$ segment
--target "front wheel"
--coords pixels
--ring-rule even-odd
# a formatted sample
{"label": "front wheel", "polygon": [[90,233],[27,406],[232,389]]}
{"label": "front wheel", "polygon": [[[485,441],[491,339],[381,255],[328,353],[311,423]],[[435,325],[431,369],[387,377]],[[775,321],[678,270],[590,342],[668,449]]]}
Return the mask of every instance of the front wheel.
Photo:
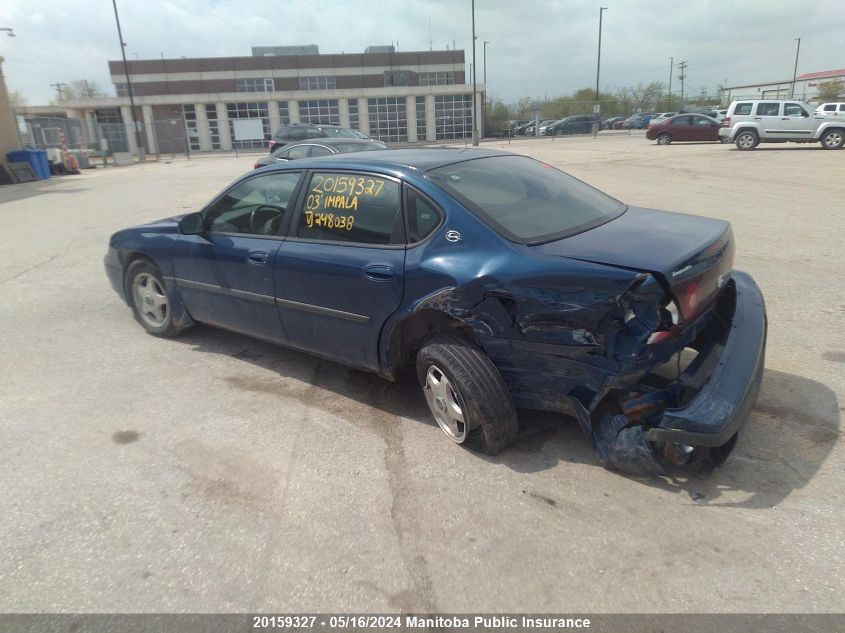
{"label": "front wheel", "polygon": [[672,142],[672,138],[670,134],[666,133],[662,133],[657,136],[657,143],[660,145],[667,145]]}
{"label": "front wheel", "polygon": [[824,133],[820,140],[821,144],[824,149],[830,149],[830,150],[842,148],[845,141],[845,131],[838,129],[830,129]]}
{"label": "front wheel", "polygon": [[759,141],[757,134],[751,131],[742,131],[737,136],[735,142],[737,148],[742,151],[746,151],[754,149],[758,145]]}
{"label": "front wheel", "polygon": [[416,362],[417,373],[431,412],[443,432],[454,442],[491,455],[499,452],[508,446],[516,437],[518,426],[516,412],[510,393],[499,372],[487,356],[479,349],[463,339],[450,335],[441,335],[432,338],[419,350]]}
{"label": "front wheel", "polygon": [[153,264],[145,260],[138,260],[131,264],[126,273],[125,280],[127,292],[135,318],[148,333],[161,337],[171,337],[179,333],[184,328],[175,324],[172,317],[171,302],[160,272]]}

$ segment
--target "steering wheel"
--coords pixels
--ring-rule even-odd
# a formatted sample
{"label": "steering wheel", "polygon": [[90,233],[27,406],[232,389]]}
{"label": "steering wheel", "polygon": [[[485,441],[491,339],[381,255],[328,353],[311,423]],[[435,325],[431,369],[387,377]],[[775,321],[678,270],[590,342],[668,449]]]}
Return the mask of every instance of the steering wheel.
{"label": "steering wheel", "polygon": [[249,227],[251,232],[257,234],[271,234],[278,225],[274,225],[282,216],[285,210],[284,207],[273,205],[265,204],[258,206],[251,211],[249,218]]}

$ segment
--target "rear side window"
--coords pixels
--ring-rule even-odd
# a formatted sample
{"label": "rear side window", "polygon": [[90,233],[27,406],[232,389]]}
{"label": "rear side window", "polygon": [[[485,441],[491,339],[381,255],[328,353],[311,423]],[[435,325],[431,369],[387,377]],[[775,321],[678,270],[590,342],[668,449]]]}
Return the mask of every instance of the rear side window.
{"label": "rear side window", "polygon": [[691,125],[691,117],[687,116],[681,116],[673,119],[672,121],[672,125],[681,126]]}
{"label": "rear side window", "polygon": [[330,155],[334,152],[323,146],[315,145],[311,147],[311,152],[310,156],[314,157]]}
{"label": "rear side window", "polygon": [[343,242],[372,245],[404,244],[404,224],[400,213],[399,186],[397,182],[379,176],[329,172],[314,172],[308,185],[305,208],[300,217],[296,235],[301,238],[335,242]]}
{"label": "rear side window", "polygon": [[756,110],[756,116],[777,116],[779,112],[780,108],[780,103],[758,103]]}
{"label": "rear side window", "polygon": [[527,157],[506,155],[470,160],[434,169],[425,174],[428,178],[460,201],[463,205],[506,239],[525,244],[535,244],[549,241],[584,231],[616,218],[626,210],[625,205],[569,175],[541,162]]}
{"label": "rear side window", "polygon": [[327,136],[321,130],[314,128],[307,128],[305,138],[321,138]]}
{"label": "rear side window", "polygon": [[840,104],[839,109],[840,112],[845,112],[845,104]]}
{"label": "rear side window", "polygon": [[309,149],[309,145],[299,145],[291,148],[288,152],[288,158],[292,160],[304,158],[308,156]]}
{"label": "rear side window", "polygon": [[414,189],[406,186],[407,242],[412,243],[421,241],[434,231],[440,223],[441,219],[440,213],[430,201]]}
{"label": "rear side window", "polygon": [[738,103],[735,108],[734,115],[750,115],[752,108],[752,103]]}

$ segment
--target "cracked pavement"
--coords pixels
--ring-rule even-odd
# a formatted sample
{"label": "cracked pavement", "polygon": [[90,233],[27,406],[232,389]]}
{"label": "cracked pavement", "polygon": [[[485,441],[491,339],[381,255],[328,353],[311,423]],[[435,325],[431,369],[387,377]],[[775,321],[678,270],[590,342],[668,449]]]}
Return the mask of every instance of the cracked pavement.
{"label": "cracked pavement", "polygon": [[200,325],[174,341],[147,336],[109,286],[101,264],[109,235],[119,228],[197,209],[252,164],[254,156],[219,156],[91,171],[42,183],[0,188],[0,368],[0,509],[0,607],[3,611],[146,612],[339,611],[732,612],[845,611],[843,584],[845,457],[840,431],[845,385],[842,178],[845,153],[793,145],[771,146],[746,154],[718,144],[654,146],[639,135],[488,143],[545,160],[629,203],[726,218],[735,226],[738,267],[753,274],[766,296],[770,321],[767,369],[758,404],[729,462],[707,480],[631,480],[600,467],[574,419],[521,411],[517,446],[492,459],[462,450],[441,436],[415,383],[396,384],[299,353]]}

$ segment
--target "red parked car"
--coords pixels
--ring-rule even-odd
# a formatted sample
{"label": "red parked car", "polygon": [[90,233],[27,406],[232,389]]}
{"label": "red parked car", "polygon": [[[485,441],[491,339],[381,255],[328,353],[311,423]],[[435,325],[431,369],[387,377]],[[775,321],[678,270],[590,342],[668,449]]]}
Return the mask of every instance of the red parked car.
{"label": "red parked car", "polygon": [[688,113],[676,115],[650,126],[646,133],[646,137],[651,140],[656,140],[658,144],[666,145],[676,141],[708,141],[719,142],[718,130],[722,126],[717,120],[705,115]]}

